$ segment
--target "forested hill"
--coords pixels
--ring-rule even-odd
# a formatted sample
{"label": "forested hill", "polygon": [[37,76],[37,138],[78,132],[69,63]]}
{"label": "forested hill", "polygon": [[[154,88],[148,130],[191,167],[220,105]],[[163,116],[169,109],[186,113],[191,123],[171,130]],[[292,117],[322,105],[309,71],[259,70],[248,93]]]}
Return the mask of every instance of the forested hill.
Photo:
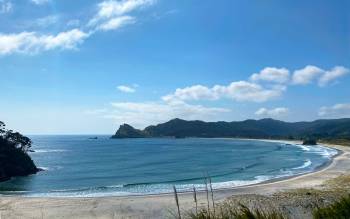
{"label": "forested hill", "polygon": [[294,139],[309,138],[311,137],[319,139],[350,139],[350,118],[345,118],[343,119],[336,119],[318,120],[310,122],[287,122],[271,119],[249,120],[234,122],[226,122],[222,121],[216,122],[192,121],[188,121],[180,119],[174,119],[161,124],[149,126],[142,130],[136,129],[127,124],[121,125],[117,132],[111,138],[135,138],[158,137],[175,137],[179,138],[190,137],[206,137],[210,138],[217,137],[257,138],[283,138]]}
{"label": "forested hill", "polygon": [[3,181],[8,180],[12,177],[21,176],[25,176],[37,173],[39,170],[34,163],[30,157],[27,152],[31,146],[32,142],[28,137],[24,136],[17,132],[13,132],[12,130],[7,130],[4,123],[0,121],[0,182]]}

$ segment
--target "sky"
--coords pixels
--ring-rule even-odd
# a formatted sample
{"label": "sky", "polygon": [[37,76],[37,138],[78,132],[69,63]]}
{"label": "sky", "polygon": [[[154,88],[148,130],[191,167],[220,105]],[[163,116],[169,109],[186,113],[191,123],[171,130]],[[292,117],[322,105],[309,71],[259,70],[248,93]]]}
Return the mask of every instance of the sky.
{"label": "sky", "polygon": [[5,122],[9,128],[28,134],[113,134],[121,124],[127,123],[140,128],[178,118],[190,120],[221,121],[238,121],[248,119],[272,118],[287,121],[309,121],[321,119],[350,117],[350,1],[344,0],[288,0],[284,1],[274,0],[205,0],[38,0],[0,0],[0,120]]}

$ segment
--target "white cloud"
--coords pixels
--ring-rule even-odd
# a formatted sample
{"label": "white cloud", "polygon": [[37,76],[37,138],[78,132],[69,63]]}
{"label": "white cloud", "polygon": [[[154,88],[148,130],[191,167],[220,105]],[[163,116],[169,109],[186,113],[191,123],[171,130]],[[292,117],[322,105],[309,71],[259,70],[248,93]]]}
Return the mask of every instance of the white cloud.
{"label": "white cloud", "polygon": [[294,71],[292,79],[292,83],[295,84],[299,84],[303,85],[308,84],[312,82],[318,77],[323,74],[324,74],[324,70],[315,66],[309,65],[307,65],[307,66],[302,69],[301,69]]}
{"label": "white cloud", "polygon": [[133,93],[137,90],[136,89],[125,85],[121,85],[117,87],[118,90],[125,93]]}
{"label": "white cloud", "polygon": [[37,5],[42,5],[50,2],[50,0],[30,0],[31,2]]}
{"label": "white cloud", "polygon": [[218,92],[217,94],[213,88],[209,88],[205,86],[199,85],[194,85],[194,86],[176,89],[175,93],[165,96],[161,99],[168,102],[172,102],[176,100],[184,101],[187,100],[204,100],[202,99],[211,100],[218,99],[219,97]]}
{"label": "white cloud", "polygon": [[35,32],[24,32],[17,34],[0,34],[0,55],[4,55],[16,53],[35,54],[42,51],[46,51],[56,49],[60,49],[64,50],[69,49],[76,49],[76,46],[84,41],[89,35],[89,34],[82,31],[78,29],[75,29],[65,32],[58,33],[57,35],[41,35]]}
{"label": "white cloud", "polygon": [[288,114],[289,111],[288,108],[282,107],[278,107],[280,108],[269,109],[265,108],[261,108],[255,112],[255,115],[262,117],[280,117],[285,115]]}
{"label": "white cloud", "polygon": [[98,11],[96,15],[89,21],[88,26],[97,26],[97,29],[108,30],[116,29],[124,24],[129,23],[134,23],[137,18],[130,16],[126,16],[126,14],[138,9],[148,6],[152,5],[156,0],[123,0],[119,1],[113,0],[108,0],[102,2],[98,4]]}
{"label": "white cloud", "polygon": [[289,79],[289,70],[285,68],[266,67],[261,71],[258,73],[253,74],[250,78],[251,80],[256,82],[259,81],[265,81],[279,83],[286,83]]}
{"label": "white cloud", "polygon": [[136,22],[136,19],[134,17],[126,16],[120,16],[122,17],[117,17],[109,20],[106,22],[101,24],[98,28],[98,29],[106,31],[117,29],[123,26],[128,24],[132,24]]}
{"label": "white cloud", "polygon": [[98,4],[98,8],[99,8],[97,15],[89,22],[93,24],[99,21],[99,20],[112,18],[115,17],[124,15],[127,13],[145,6],[151,5],[156,1],[152,0],[121,0],[123,1],[107,0],[109,1],[104,1]]}
{"label": "white cloud", "polygon": [[281,96],[283,92],[286,88],[283,86],[274,86],[269,89],[267,89],[258,84],[245,81],[236,81],[238,82],[233,82],[227,86],[217,85],[211,88],[206,87],[201,85],[197,85],[189,87],[183,88],[179,88],[172,94],[167,95],[161,98],[165,101],[169,102],[173,102],[191,100],[214,100],[222,98],[227,98],[232,99],[237,101],[260,102],[264,102]]}
{"label": "white cloud", "polygon": [[230,110],[223,108],[205,107],[201,105],[192,105],[184,103],[178,103],[174,104],[154,102],[144,102],[140,103],[136,102],[116,102],[112,103],[113,109],[111,113],[104,114],[104,117],[114,119],[115,123],[119,124],[126,123],[130,124],[136,127],[142,128],[146,126],[151,124],[155,124],[167,121],[174,118],[181,118],[191,120],[199,119],[200,120],[217,120],[216,116],[226,112],[230,112]]}
{"label": "white cloud", "polygon": [[327,71],[320,77],[319,82],[318,81],[319,86],[325,86],[332,82],[333,82],[337,79],[349,73],[349,69],[346,68],[342,66],[337,66],[331,69],[332,70]]}
{"label": "white cloud", "polygon": [[258,84],[248,82],[244,81],[240,81],[236,82],[232,82],[228,87],[218,86],[213,88],[219,90],[222,95],[237,101],[261,102],[263,102],[274,99],[281,96],[284,91],[285,91],[286,87],[282,86],[273,86],[273,87],[269,89],[265,88]]}
{"label": "white cloud", "polygon": [[13,9],[13,5],[11,1],[5,0],[0,0],[0,14],[10,13]]}
{"label": "white cloud", "polygon": [[330,70],[327,71],[315,66],[309,65],[305,67],[305,68],[297,70],[293,73],[292,82],[293,84],[297,84],[304,85],[309,84],[317,80],[318,81],[318,85],[322,87],[327,85],[335,81],[339,78],[349,73],[349,69],[346,68],[342,66],[336,66]]}
{"label": "white cloud", "polygon": [[345,117],[350,117],[350,103],[342,103],[340,104],[336,104],[332,106],[328,107],[324,106],[319,109],[318,115],[324,117],[338,117],[336,118]]}
{"label": "white cloud", "polygon": [[[16,53],[27,54],[36,54],[40,52],[56,49],[66,50],[69,49],[76,49],[78,45],[84,42],[84,40],[99,30],[105,31],[118,29],[128,24],[132,24],[136,22],[136,17],[127,15],[126,14],[141,8],[152,5],[157,0],[107,0],[98,4],[98,12],[88,23],[86,32],[76,28],[65,32],[61,32],[56,35],[50,34],[42,34],[35,32],[24,31],[19,33],[0,33],[0,55],[8,55]],[[58,18],[57,16],[49,16],[33,21],[38,26],[45,27],[57,22]],[[12,3],[7,0],[0,0],[0,13],[12,11]],[[67,26],[80,26],[80,20],[72,20],[67,23]],[[50,2],[50,0],[31,0],[32,3],[39,5]]]}

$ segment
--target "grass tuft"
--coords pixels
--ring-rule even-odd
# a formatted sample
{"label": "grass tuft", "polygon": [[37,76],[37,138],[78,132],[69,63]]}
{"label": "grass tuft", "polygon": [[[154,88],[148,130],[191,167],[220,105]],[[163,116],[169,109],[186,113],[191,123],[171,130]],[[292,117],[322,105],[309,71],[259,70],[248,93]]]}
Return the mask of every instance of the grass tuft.
{"label": "grass tuft", "polygon": [[192,219],[287,219],[283,215],[275,211],[266,211],[256,209],[254,211],[245,206],[240,204],[238,207],[232,206],[230,205],[222,206],[221,205],[218,213],[214,215],[213,212],[208,212],[207,209],[201,209],[197,214],[193,212],[188,214],[185,218]]}
{"label": "grass tuft", "polygon": [[323,208],[319,208],[314,211],[313,214],[314,219],[345,219],[350,218],[350,194],[348,197],[344,198],[343,198],[339,201],[327,207]]}

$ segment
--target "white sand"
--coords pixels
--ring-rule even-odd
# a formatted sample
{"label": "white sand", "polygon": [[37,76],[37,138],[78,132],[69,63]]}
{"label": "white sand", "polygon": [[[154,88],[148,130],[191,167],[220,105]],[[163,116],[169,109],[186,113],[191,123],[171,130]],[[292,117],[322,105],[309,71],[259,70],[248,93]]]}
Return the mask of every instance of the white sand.
{"label": "white sand", "polygon": [[[173,194],[166,194],[162,195],[137,196],[121,197],[82,198],[35,198],[14,196],[12,197],[0,197],[0,219],[47,218],[51,219],[62,218],[84,218],[88,219],[93,218],[173,218],[170,212],[175,212],[176,205]],[[279,181],[227,189],[216,190],[214,194],[216,203],[234,195],[251,194],[260,194],[264,195],[296,188],[316,188],[322,185],[324,181],[345,174],[350,174],[350,147],[331,145],[327,146],[336,148],[344,152],[333,159],[332,163],[326,167],[318,171],[311,173]],[[193,209],[194,205],[192,193],[179,194],[180,204],[182,211]],[[201,205],[205,205],[206,201],[206,196],[203,192],[197,195]]]}

